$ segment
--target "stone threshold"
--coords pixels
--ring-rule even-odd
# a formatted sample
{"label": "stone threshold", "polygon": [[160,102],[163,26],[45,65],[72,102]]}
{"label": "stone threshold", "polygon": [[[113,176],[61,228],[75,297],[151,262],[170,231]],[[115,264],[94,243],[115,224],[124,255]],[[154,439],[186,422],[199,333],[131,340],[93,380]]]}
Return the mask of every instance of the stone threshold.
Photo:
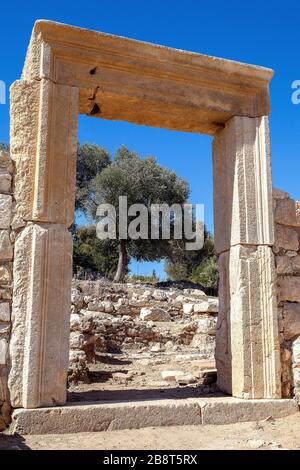
{"label": "stone threshold", "polygon": [[232,423],[263,420],[269,417],[276,418],[284,417],[298,412],[299,408],[296,400],[286,399],[278,399],[244,400],[231,397],[211,397],[213,398],[164,399],[123,402],[71,403],[64,406],[33,409],[18,409],[14,411],[10,432],[16,432],[20,434],[57,434],[87,432],[95,432],[112,430],[135,429],[154,426],[231,424]]}

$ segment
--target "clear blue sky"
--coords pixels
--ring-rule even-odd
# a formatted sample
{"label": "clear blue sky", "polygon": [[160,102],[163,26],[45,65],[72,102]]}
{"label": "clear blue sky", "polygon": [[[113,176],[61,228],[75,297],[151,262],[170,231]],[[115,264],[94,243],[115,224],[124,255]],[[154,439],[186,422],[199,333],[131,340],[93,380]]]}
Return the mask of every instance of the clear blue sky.
{"label": "clear blue sky", "polygon": [[[51,0],[24,2],[12,0],[1,4],[0,53],[0,80],[6,81],[7,87],[15,80],[19,78],[34,21],[43,18],[174,47],[274,68],[276,73],[271,85],[271,130],[273,181],[274,186],[289,191],[293,197],[300,199],[300,145],[300,107],[291,103],[291,83],[295,80],[300,80],[300,4],[296,2],[229,1],[153,0],[149,1],[125,0],[104,0],[81,2]],[[92,119],[82,116],[79,120],[79,140],[98,143],[112,152],[122,143],[144,155],[151,154],[156,156],[161,164],[172,168],[179,174],[187,178],[192,189],[191,202],[205,203],[205,220],[211,231],[213,226],[212,209],[212,183],[210,138],[206,136],[168,131]],[[0,106],[0,141],[9,141],[9,103]],[[133,265],[134,271],[147,272],[152,267]]]}

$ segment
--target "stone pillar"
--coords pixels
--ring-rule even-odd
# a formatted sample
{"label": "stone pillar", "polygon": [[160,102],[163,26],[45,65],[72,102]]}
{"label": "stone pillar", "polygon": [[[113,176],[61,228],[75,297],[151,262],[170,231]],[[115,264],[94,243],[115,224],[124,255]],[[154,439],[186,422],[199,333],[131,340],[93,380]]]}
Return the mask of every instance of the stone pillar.
{"label": "stone pillar", "polygon": [[272,248],[274,241],[274,230],[272,208],[272,193],[268,118],[233,117],[215,138],[213,144],[215,229],[216,250],[219,255],[220,279],[220,304],[217,331],[216,359],[217,363],[219,387],[224,391],[240,398],[280,398],[280,366],[276,290],[276,278]]}
{"label": "stone pillar", "polygon": [[14,83],[11,89],[11,157],[15,161],[16,169],[14,188],[18,225],[14,257],[14,281],[12,314],[11,365],[9,384],[12,406],[17,407],[32,408],[49,405],[63,404],[66,399],[66,383],[68,364],[69,338],[69,321],[71,301],[72,255],[72,241],[68,228],[73,223],[76,173],[78,95],[77,88],[55,84],[49,80],[43,79],[39,81],[19,81]]}

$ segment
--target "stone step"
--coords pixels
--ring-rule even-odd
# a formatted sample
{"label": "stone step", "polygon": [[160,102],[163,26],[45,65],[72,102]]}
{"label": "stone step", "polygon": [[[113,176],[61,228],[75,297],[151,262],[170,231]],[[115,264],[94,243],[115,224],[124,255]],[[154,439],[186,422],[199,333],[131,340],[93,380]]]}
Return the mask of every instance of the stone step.
{"label": "stone step", "polygon": [[271,417],[275,419],[299,412],[298,404],[294,400],[284,399],[272,400],[267,399],[255,400],[243,400],[231,397],[212,397],[210,398],[194,398],[177,400],[173,399],[167,400],[155,400],[128,402],[105,402],[80,404],[76,402],[65,406],[33,409],[19,409],[14,411],[10,431],[25,435],[30,434],[56,434],[86,432],[94,432],[110,430],[135,429],[156,426],[226,424],[250,421],[259,421]]}

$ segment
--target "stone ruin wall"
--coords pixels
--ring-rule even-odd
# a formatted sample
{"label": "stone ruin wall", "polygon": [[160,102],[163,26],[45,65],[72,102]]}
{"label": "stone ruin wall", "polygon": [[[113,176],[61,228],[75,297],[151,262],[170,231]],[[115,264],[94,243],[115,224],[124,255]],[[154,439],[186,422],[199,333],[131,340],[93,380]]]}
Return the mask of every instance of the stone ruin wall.
{"label": "stone ruin wall", "polygon": [[11,408],[8,387],[8,376],[10,365],[9,347],[11,334],[11,324],[12,320],[11,315],[12,310],[13,278],[14,242],[20,230],[25,224],[23,220],[17,215],[15,200],[13,194],[14,163],[8,153],[0,150],[0,431],[6,428],[11,419]]}
{"label": "stone ruin wall", "polygon": [[187,353],[191,356],[196,356],[200,359],[214,359],[215,340],[218,309],[218,299],[207,295],[199,289],[160,288],[151,285],[135,284],[118,284],[101,281],[80,281],[74,280],[72,290],[72,308],[71,318],[69,383],[76,383],[80,381],[89,382],[88,366],[96,360],[96,356],[102,353],[115,353],[135,351],[143,352],[147,351],[151,356],[162,353],[172,354]]}
{"label": "stone ruin wall", "polygon": [[280,343],[281,347],[282,377],[282,391],[283,397],[287,397],[296,396],[299,401],[300,397],[300,203],[291,199],[289,194],[278,190],[273,190],[273,197],[274,216],[275,226],[275,245],[273,249],[275,255],[275,259],[277,274],[277,287]]}
{"label": "stone ruin wall", "polygon": [[8,352],[11,326],[12,279],[13,273],[13,251],[14,233],[11,228],[13,207],[12,186],[13,165],[12,161],[7,153],[0,151],[0,430],[4,429],[10,422],[10,403],[7,385],[7,381],[9,366],[9,356]]}
{"label": "stone ruin wall", "polygon": [[[275,189],[273,195],[276,242],[274,248],[275,260],[278,277],[277,285],[279,310],[278,308],[282,367],[282,393],[284,397],[296,396],[300,400],[300,203],[292,200],[287,193]],[[11,314],[13,271],[13,253],[14,241],[24,224],[15,213],[15,204],[13,196],[13,173],[14,165],[7,152],[0,151],[0,431],[9,424],[11,411],[7,383],[8,372],[10,367],[9,350],[9,345],[11,326]],[[102,338],[111,338],[112,334],[116,334],[122,343],[128,331],[134,335],[126,339],[128,347],[131,341],[136,342],[164,342],[166,338],[162,339],[159,332],[151,331],[148,327],[140,326],[134,331],[130,330],[133,319],[131,315],[125,315],[128,311],[127,299],[123,304],[118,299],[114,310],[119,318],[105,326],[106,333]],[[73,359],[78,362],[78,356],[72,352],[79,349],[92,351],[92,347],[88,348],[84,342],[88,335],[91,344],[95,339],[95,330],[90,329],[86,337],[76,322],[76,316],[71,324],[71,365]],[[203,329],[213,329],[205,336],[209,337],[209,350],[212,346],[211,340],[215,338],[215,318],[216,312],[208,312],[203,318]],[[198,334],[196,329],[189,330],[189,323],[183,326],[182,342],[194,341]],[[187,311],[191,308],[188,301],[185,307],[178,310],[186,315],[196,313]],[[75,316],[77,307],[73,305],[73,314]],[[93,325],[93,321],[89,321],[87,328]],[[174,307],[177,299],[172,299]],[[125,322],[120,323],[120,316]]]}

